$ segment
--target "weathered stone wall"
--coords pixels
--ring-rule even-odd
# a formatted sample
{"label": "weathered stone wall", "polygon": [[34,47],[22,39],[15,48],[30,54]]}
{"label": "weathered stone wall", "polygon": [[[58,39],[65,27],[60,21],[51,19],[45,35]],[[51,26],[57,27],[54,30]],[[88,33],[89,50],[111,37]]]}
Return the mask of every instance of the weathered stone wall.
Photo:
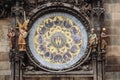
{"label": "weathered stone wall", "polygon": [[106,67],[107,71],[120,71],[120,0],[105,0],[105,10],[106,10],[105,14],[106,12],[105,17],[105,25],[107,28],[109,33],[107,34],[110,35],[109,40],[109,42],[107,54],[107,63]]}
{"label": "weathered stone wall", "polygon": [[[108,38],[109,41],[108,42],[107,54],[106,57],[107,57],[106,64],[106,80],[120,80],[120,71],[119,73],[120,69],[120,0],[103,0],[105,1],[105,5],[104,6],[106,11],[105,12],[105,27],[107,27],[108,34],[111,35]],[[8,29],[10,23],[10,19],[0,19],[0,80],[9,80],[10,70],[10,65],[8,57],[9,47],[9,42],[7,37]],[[71,80],[73,79],[64,78],[62,79],[61,77],[61,80]],[[40,80],[48,80],[44,78],[42,79],[40,79]],[[75,78],[74,80],[80,80],[76,78]],[[31,80],[35,80],[33,79],[31,78]],[[52,78],[51,80],[53,80]],[[82,80],[84,80],[83,78]],[[39,79],[37,79],[38,80],[39,80]]]}
{"label": "weathered stone wall", "polygon": [[7,79],[11,72],[10,71],[10,64],[8,55],[9,49],[9,43],[7,35],[8,31],[8,28],[10,24],[9,21],[10,23],[9,19],[4,19],[0,20],[0,80],[4,80]]}

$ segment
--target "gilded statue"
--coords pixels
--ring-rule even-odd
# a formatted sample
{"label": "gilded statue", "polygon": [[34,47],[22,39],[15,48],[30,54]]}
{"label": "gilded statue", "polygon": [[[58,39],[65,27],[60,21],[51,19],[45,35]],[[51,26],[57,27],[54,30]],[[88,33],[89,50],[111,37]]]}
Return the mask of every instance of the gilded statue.
{"label": "gilded statue", "polygon": [[107,44],[106,39],[108,36],[106,34],[106,28],[102,28],[101,37],[101,49],[103,52],[106,48]]}
{"label": "gilded statue", "polygon": [[17,20],[19,31],[18,46],[19,44],[19,51],[26,51],[26,43],[25,38],[26,38],[28,33],[27,30],[28,25],[29,21],[29,19],[27,19],[27,21],[26,19],[22,25],[19,20]]}

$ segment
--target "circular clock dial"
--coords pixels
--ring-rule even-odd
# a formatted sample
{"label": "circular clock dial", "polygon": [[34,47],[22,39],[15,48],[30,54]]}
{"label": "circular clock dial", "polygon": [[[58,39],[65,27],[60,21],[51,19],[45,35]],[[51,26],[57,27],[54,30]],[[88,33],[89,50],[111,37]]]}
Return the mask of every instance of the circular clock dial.
{"label": "circular clock dial", "polygon": [[52,69],[65,69],[70,67],[80,60],[83,57],[86,50],[87,44],[87,34],[85,29],[81,22],[77,18],[70,14],[61,12],[56,12],[52,13],[46,14],[37,19],[32,26],[29,36],[29,47],[33,55],[36,59],[38,61],[39,61],[42,66]]}

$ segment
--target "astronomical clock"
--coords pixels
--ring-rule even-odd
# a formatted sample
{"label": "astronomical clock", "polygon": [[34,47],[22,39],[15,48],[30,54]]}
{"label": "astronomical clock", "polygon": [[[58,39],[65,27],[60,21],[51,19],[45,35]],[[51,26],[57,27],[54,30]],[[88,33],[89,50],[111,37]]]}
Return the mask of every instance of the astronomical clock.
{"label": "astronomical clock", "polygon": [[[100,41],[102,41],[100,30],[96,31],[97,28],[103,29],[102,28],[101,26],[96,26],[95,23],[94,19],[102,17],[101,14],[104,14],[104,10],[102,6],[102,0],[95,1],[89,0],[53,0],[45,1],[47,0],[33,0],[33,2],[30,0],[23,1],[25,6],[21,6],[22,2],[18,0],[18,2],[16,2],[16,6],[12,6],[12,12],[17,21],[18,27],[16,25],[15,31],[18,32],[16,35],[18,39],[22,38],[21,41],[25,41],[24,44],[17,43],[17,39],[16,42],[17,48],[11,50],[10,53],[11,54],[15,53],[14,60],[12,58],[11,62],[13,67],[12,69],[14,73],[13,74],[13,80],[15,80],[16,74],[20,75],[18,76],[19,80],[21,80],[25,77],[31,76],[32,77],[37,76],[41,77],[42,76],[47,77],[52,75],[53,76],[59,76],[61,77],[66,76],[70,77],[70,75],[74,77],[76,76],[81,77],[93,77],[94,80],[104,80],[104,61],[105,63],[104,56],[104,51],[102,52]],[[20,26],[18,20],[23,21],[23,28],[20,28]],[[29,21],[26,25],[24,21],[27,17]],[[97,23],[103,25],[97,19]],[[28,33],[24,36],[24,31]],[[24,20],[22,17],[20,16],[24,16]],[[99,76],[103,76],[100,79]],[[22,47],[24,48],[22,51]],[[19,12],[16,11],[18,10]]]}
{"label": "astronomical clock", "polygon": [[[57,11],[49,13],[43,15],[34,21],[32,25],[31,30],[28,37],[28,43],[29,49],[32,54],[32,55],[40,65],[38,65],[45,69],[50,70],[56,71],[63,70],[68,70],[73,68],[80,64],[81,60],[84,60],[85,54],[86,56],[88,52],[86,52],[88,43],[88,35],[85,27],[83,23],[76,17],[71,14],[64,12],[60,11]],[[76,64],[77,63],[79,64]]]}

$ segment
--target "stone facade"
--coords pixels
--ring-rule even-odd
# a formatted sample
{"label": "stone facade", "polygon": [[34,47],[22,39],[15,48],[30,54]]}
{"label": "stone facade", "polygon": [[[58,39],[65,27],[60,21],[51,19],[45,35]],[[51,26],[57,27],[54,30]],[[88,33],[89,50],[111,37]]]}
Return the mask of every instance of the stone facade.
{"label": "stone facade", "polygon": [[0,19],[0,80],[9,80],[8,76],[9,76],[11,72],[10,71],[10,64],[8,55],[9,49],[9,41],[7,36],[8,30],[10,23],[9,19]]}
{"label": "stone facade", "polygon": [[120,53],[119,55],[120,51],[120,41],[119,43],[120,39],[120,34],[119,36],[120,30],[119,28],[120,24],[120,9],[119,11],[120,5],[120,1],[118,0],[105,0],[105,6],[104,4],[106,12],[105,13],[105,27],[107,27],[109,33],[107,34],[110,35],[109,38],[109,43],[107,53],[107,59],[106,64],[107,62],[106,69],[108,71],[120,71]]}
{"label": "stone facade", "polygon": [[[109,36],[108,39],[107,53],[106,58],[107,58],[106,61],[106,80],[120,80],[120,53],[119,55],[120,51],[120,0],[105,0],[105,5],[104,3],[105,11],[105,27],[107,27],[107,31]],[[10,64],[8,56],[9,48],[9,40],[7,36],[9,25],[10,27],[10,19],[6,18],[8,19],[0,19],[0,80],[9,80],[10,78]],[[74,79],[64,78],[58,79],[50,78],[49,80],[80,80],[78,79],[83,80],[91,80],[89,79],[76,78]],[[48,79],[42,78],[40,79],[36,79],[39,80],[46,80]],[[32,79],[27,78],[29,79],[25,79],[28,80],[35,80],[31,78]]]}

